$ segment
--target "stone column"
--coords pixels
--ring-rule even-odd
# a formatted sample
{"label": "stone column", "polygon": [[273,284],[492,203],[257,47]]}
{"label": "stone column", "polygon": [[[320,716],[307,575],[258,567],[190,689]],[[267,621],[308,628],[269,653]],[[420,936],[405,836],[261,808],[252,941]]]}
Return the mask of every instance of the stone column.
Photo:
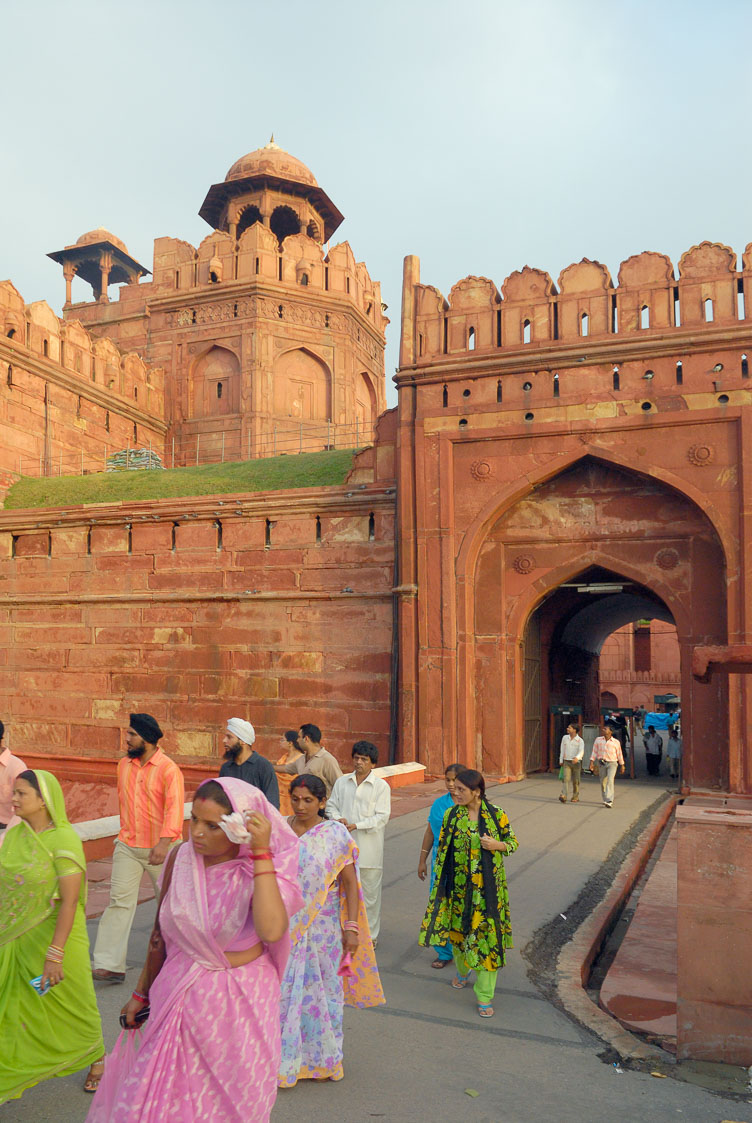
{"label": "stone column", "polygon": [[109,280],[109,276],[112,266],[112,255],[106,252],[100,256],[101,288],[98,298],[99,302],[108,303],[108,296],[107,292]]}
{"label": "stone column", "polygon": [[65,306],[69,306],[72,302],[72,281],[77,272],[77,268],[70,262],[68,261],[63,264],[63,274],[66,284],[66,289]]}

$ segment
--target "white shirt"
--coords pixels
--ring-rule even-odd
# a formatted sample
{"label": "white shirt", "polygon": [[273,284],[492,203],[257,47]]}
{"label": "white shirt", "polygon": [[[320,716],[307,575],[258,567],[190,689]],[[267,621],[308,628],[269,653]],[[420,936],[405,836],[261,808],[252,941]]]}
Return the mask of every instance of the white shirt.
{"label": "white shirt", "polygon": [[566,733],[562,738],[560,748],[560,765],[565,761],[580,761],[583,759],[585,746],[582,738],[577,734],[573,737]]}
{"label": "white shirt", "polygon": [[391,791],[386,781],[371,774],[357,784],[354,772],[336,779],[326,806],[327,817],[334,820],[343,819],[357,826],[353,836],[359,851],[359,867],[364,868],[382,868],[385,829],[391,813]]}

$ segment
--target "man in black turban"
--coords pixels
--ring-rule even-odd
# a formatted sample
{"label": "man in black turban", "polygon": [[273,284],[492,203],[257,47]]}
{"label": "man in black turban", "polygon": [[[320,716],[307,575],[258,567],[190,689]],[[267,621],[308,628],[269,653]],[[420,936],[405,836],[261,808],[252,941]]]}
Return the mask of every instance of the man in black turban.
{"label": "man in black turban", "polygon": [[115,983],[124,982],[128,939],[138,901],[139,888],[144,870],[150,875],[157,896],[157,880],[170,847],[182,837],[185,793],[183,778],[179,768],[157,745],[164,734],[154,716],[144,713],[133,713],[125,735],[127,755],[119,761],[117,777],[121,827],[113,854],[110,903],[101,917],[93,957],[95,980]]}

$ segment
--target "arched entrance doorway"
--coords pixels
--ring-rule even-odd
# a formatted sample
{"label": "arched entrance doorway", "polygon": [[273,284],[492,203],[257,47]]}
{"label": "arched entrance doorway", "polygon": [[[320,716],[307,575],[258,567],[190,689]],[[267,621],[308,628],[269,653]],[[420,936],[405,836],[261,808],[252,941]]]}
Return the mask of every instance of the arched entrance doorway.
{"label": "arched entrance doorway", "polygon": [[556,767],[558,762],[558,747],[571,715],[576,715],[577,724],[592,729],[600,724],[603,709],[619,708],[619,698],[611,690],[603,690],[600,665],[601,653],[608,637],[625,625],[648,619],[674,623],[671,613],[664,601],[643,584],[601,567],[590,566],[583,572],[562,583],[544,598],[528,619],[524,640],[526,680],[532,673],[528,652],[538,648],[540,685],[537,691],[525,689],[524,696],[526,742],[524,751],[526,771]]}
{"label": "arched entrance doorway", "polygon": [[[703,686],[691,674],[692,649],[698,644],[727,642],[725,554],[712,522],[690,498],[660,480],[593,456],[586,456],[488,518],[476,553],[466,610],[473,629],[464,651],[467,688],[459,702],[458,729],[475,748],[475,760],[485,771],[513,778],[547,765],[549,693],[577,687],[584,707],[599,709],[597,667],[601,644],[612,631],[629,621],[649,616],[675,624],[680,650],[685,777],[694,787],[723,788],[728,780],[728,720],[727,681],[719,679]],[[537,706],[541,757],[537,760],[529,740]],[[533,667],[537,649],[541,677],[536,685]]]}

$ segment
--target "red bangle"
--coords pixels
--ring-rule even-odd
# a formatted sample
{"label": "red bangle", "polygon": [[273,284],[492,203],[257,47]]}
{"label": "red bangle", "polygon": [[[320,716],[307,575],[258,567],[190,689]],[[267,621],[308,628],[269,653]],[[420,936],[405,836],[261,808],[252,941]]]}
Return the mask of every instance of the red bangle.
{"label": "red bangle", "polygon": [[272,860],[273,858],[272,852],[269,850],[264,850],[262,851],[252,851],[252,857],[254,861],[267,860]]}
{"label": "red bangle", "polygon": [[148,996],[134,990],[131,997],[145,1004],[148,1004]]}
{"label": "red bangle", "polygon": [[254,876],[256,877],[267,875],[276,875],[276,871],[274,869],[270,870],[267,870],[255,872]]}

